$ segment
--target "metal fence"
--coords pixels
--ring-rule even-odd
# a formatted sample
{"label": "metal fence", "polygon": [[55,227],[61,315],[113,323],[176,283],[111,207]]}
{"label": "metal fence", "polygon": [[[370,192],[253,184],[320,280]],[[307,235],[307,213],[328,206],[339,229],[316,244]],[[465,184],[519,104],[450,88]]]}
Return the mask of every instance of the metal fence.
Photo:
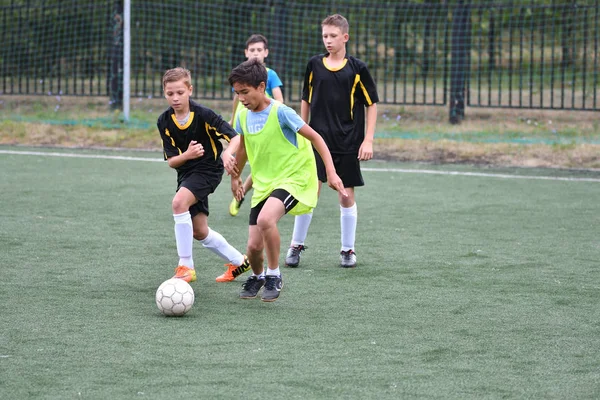
{"label": "metal fence", "polygon": [[[226,81],[229,70],[243,60],[244,41],[251,33],[263,33],[270,39],[268,65],[277,71],[283,81],[286,101],[299,101],[304,68],[309,57],[324,51],[320,37],[320,22],[326,15],[336,12],[345,15],[351,24],[348,52],[366,61],[378,85],[381,100],[384,104],[449,106],[451,120],[458,121],[463,117],[465,106],[546,109],[598,110],[598,78],[599,0],[577,1],[542,0],[472,1],[467,0],[412,2],[383,1],[360,5],[341,5],[334,1],[321,2],[276,0],[267,2],[170,0],[150,1],[133,0],[131,19],[131,79],[129,86],[132,97],[162,97],[160,79],[165,69],[180,65],[192,69],[196,96],[203,99],[231,99],[231,91]],[[60,0],[32,1],[3,0],[0,4],[0,35],[3,45],[0,51],[0,89],[3,95],[31,95],[108,96],[116,107],[121,105],[123,88],[123,0]]]}

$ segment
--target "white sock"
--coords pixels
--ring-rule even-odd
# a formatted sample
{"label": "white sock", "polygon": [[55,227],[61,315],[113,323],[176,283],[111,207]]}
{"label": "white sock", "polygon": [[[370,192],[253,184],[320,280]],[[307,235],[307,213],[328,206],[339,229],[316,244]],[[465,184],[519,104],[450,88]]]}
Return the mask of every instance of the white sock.
{"label": "white sock", "polygon": [[271,269],[267,268],[266,275],[269,276],[280,276],[280,270],[279,266],[275,269]]}
{"label": "white sock", "polygon": [[341,250],[343,251],[354,250],[355,242],[355,238],[357,222],[357,208],[356,203],[352,206],[347,208],[340,206],[340,210],[341,216],[340,215],[341,231]]}
{"label": "white sock", "polygon": [[312,219],[313,212],[305,214],[295,216],[294,225],[291,246],[303,245],[305,242],[309,227]]}
{"label": "white sock", "polygon": [[258,278],[259,279],[264,279],[265,275],[265,271],[264,270],[259,274],[258,275],[253,272],[252,275],[253,276]]}
{"label": "white sock", "polygon": [[229,244],[223,236],[217,232],[209,228],[209,232],[206,238],[200,241],[204,247],[208,249],[228,262],[232,264],[237,266],[241,265],[244,261],[244,257],[239,251]]}
{"label": "white sock", "polygon": [[192,257],[193,237],[193,228],[191,216],[189,212],[190,211],[179,214],[173,214],[175,225],[174,229],[177,247],[177,251],[179,256],[179,265],[194,268],[194,265]]}

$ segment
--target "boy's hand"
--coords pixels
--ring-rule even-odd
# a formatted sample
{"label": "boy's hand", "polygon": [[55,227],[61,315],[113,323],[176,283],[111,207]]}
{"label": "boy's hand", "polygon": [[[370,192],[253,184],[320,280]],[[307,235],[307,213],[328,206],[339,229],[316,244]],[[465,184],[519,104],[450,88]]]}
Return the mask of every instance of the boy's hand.
{"label": "boy's hand", "polygon": [[345,197],[349,196],[348,195],[347,192],[344,187],[344,185],[341,179],[336,173],[331,173],[333,174],[328,174],[327,177],[328,186],[333,189],[337,191]]}
{"label": "boy's hand", "polygon": [[361,145],[359,149],[358,155],[358,159],[361,161],[366,161],[372,159],[373,155],[373,146],[372,142],[365,140]]}
{"label": "boy's hand", "polygon": [[231,188],[233,196],[239,201],[244,197],[243,183],[241,177],[237,176],[236,178],[232,176],[231,181]]}
{"label": "boy's hand", "polygon": [[203,156],[204,154],[204,149],[202,145],[193,140],[189,144],[188,148],[185,153],[188,155],[188,159],[195,159]]}
{"label": "boy's hand", "polygon": [[239,170],[237,166],[236,159],[231,153],[226,150],[222,153],[222,158],[225,169],[226,170],[228,175],[236,176],[239,175]]}

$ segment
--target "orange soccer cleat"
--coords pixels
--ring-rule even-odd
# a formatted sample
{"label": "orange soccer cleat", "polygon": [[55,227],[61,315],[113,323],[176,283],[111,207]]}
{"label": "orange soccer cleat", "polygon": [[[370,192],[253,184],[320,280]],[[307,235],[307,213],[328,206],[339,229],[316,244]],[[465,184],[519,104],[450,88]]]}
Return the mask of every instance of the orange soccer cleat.
{"label": "orange soccer cleat", "polygon": [[228,282],[232,281],[237,277],[246,272],[250,270],[251,268],[248,258],[244,255],[244,262],[240,266],[236,266],[232,264],[225,264],[227,270],[221,275],[216,278],[216,282]]}
{"label": "orange soccer cleat", "polygon": [[175,270],[175,274],[173,278],[181,279],[189,283],[192,282],[196,281],[196,273],[195,269],[184,266],[178,266]]}

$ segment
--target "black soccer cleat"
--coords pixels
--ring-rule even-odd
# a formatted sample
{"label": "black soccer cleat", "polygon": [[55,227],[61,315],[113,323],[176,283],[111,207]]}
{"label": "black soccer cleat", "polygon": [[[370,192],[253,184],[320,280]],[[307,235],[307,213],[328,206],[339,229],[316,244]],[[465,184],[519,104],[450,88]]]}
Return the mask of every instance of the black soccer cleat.
{"label": "black soccer cleat", "polygon": [[297,245],[293,246],[290,246],[286,255],[285,265],[289,267],[298,267],[300,260],[300,253],[305,250],[307,249],[307,247],[303,245]]}
{"label": "black soccer cleat", "polygon": [[241,299],[252,299],[256,297],[261,288],[265,285],[265,278],[260,278],[260,280],[257,276],[251,275],[242,286],[242,290],[239,295]]}
{"label": "black soccer cleat", "polygon": [[267,302],[273,302],[279,297],[283,284],[281,276],[268,275],[265,277],[266,281],[261,299],[262,301]]}

